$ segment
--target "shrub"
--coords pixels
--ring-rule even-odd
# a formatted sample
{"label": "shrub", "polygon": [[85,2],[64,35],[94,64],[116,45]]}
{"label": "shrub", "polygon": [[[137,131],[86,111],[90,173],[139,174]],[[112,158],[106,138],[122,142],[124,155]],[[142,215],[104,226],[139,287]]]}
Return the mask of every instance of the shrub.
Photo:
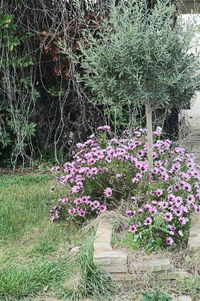
{"label": "shrub", "polygon": [[57,205],[52,207],[50,220],[54,221],[63,218],[72,219],[81,222],[108,209],[119,208],[124,200],[126,205],[126,215],[130,217],[130,223],[127,227],[132,236],[134,243],[139,246],[145,246],[149,251],[159,247],[181,245],[187,240],[191,212],[200,212],[199,200],[200,196],[200,186],[198,182],[200,178],[198,166],[194,161],[194,155],[186,153],[183,148],[173,147],[171,140],[159,140],[160,132],[154,130],[154,143],[153,148],[154,166],[151,170],[148,166],[147,157],[146,129],[136,129],[131,132],[126,130],[119,139],[113,138],[109,126],[103,126],[98,128],[102,135],[92,136],[84,143],[78,143],[76,152],[72,162],[66,162],[63,167],[63,172],[58,166],[52,169],[59,173],[59,182],[69,189],[68,197],[59,198]]}

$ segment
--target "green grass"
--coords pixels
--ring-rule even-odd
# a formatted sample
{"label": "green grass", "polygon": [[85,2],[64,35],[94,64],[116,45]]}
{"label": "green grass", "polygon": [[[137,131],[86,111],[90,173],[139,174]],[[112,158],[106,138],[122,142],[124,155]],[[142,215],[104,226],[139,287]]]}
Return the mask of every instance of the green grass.
{"label": "green grass", "polygon": [[[104,277],[100,269],[93,264],[92,247],[93,238],[91,237],[88,241],[78,226],[72,225],[69,226],[66,222],[56,223],[51,223],[48,219],[49,215],[48,211],[51,206],[51,201],[67,194],[65,188],[58,189],[58,192],[50,192],[50,187],[52,183],[51,175],[45,174],[41,175],[35,174],[30,174],[21,176],[4,176],[0,177],[0,301],[13,301],[17,300],[26,301],[38,301],[45,300],[46,296],[58,297],[56,300],[84,300],[89,296],[98,296],[96,300],[100,300],[100,296],[108,294],[110,290],[110,283]],[[84,245],[79,253],[75,255],[68,250],[72,247],[82,244],[84,239]]]}
{"label": "green grass", "polygon": [[103,300],[107,300],[114,290],[114,286],[112,280],[106,272],[99,267],[93,263],[93,249],[94,235],[92,234],[83,245],[80,251],[77,259],[77,263],[75,267],[76,271],[76,274],[81,281],[76,281],[76,278],[74,278],[71,284],[71,290],[69,286],[68,286],[65,292],[65,296],[75,301],[78,300],[83,300],[88,297],[95,297],[95,300],[99,300],[103,297]]}
{"label": "green grass", "polygon": [[29,229],[41,221],[48,218],[48,208],[47,203],[55,198],[55,195],[50,192],[49,189],[51,181],[50,175],[28,175],[24,176],[6,176],[0,177],[0,242],[7,242],[9,238],[18,237],[24,233],[28,229]]}
{"label": "green grass", "polygon": [[[65,278],[69,277],[69,271],[72,272],[71,265],[72,267],[72,255],[70,256],[68,251],[70,247],[75,246],[81,242],[82,237],[76,227],[70,227],[65,223],[51,223],[48,219],[49,215],[48,211],[51,206],[51,201],[58,198],[61,195],[66,195],[66,191],[62,188],[55,192],[50,192],[50,187],[52,183],[51,175],[46,174],[42,175],[34,174],[19,176],[1,176],[0,179],[0,300],[20,300],[34,296],[44,290],[53,290],[53,287],[58,287]],[[65,294],[59,288],[60,294]]]}
{"label": "green grass", "polygon": [[66,262],[63,263],[62,261],[59,262],[46,260],[40,261],[32,260],[26,264],[20,265],[6,265],[0,272],[0,298],[4,298],[8,300],[19,299],[23,297],[28,295],[32,295],[36,293],[46,286],[49,288],[55,283],[62,280],[65,274]]}

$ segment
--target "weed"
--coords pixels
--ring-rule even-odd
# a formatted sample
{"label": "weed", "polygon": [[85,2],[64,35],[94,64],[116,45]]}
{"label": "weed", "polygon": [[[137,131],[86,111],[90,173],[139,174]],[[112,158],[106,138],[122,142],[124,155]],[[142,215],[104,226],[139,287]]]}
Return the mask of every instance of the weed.
{"label": "weed", "polygon": [[159,288],[155,288],[155,289],[149,292],[144,293],[142,297],[142,300],[140,301],[168,301],[172,300],[172,298]]}
{"label": "weed", "polygon": [[185,279],[181,281],[178,281],[177,286],[177,291],[179,291],[179,294],[185,294],[189,295],[196,300],[200,300],[200,276],[195,276],[197,277],[192,277]]}

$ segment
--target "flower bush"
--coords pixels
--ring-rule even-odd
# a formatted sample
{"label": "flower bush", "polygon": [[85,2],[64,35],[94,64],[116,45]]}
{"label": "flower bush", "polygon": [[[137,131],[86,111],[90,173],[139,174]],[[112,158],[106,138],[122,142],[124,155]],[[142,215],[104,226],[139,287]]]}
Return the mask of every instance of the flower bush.
{"label": "flower bush", "polygon": [[127,204],[125,214],[131,219],[127,229],[134,245],[144,247],[148,250],[153,250],[159,247],[172,246],[180,246],[187,242],[188,232],[190,225],[191,212],[200,212],[199,202],[200,198],[200,176],[199,167],[194,160],[194,155],[188,153],[182,148],[172,146],[172,142],[168,139],[160,140],[160,131],[154,131],[154,166],[152,170],[148,168],[147,156],[146,129],[136,129],[131,132],[126,130],[119,139],[113,137],[109,126],[98,127],[99,134],[90,136],[86,143],[77,143],[77,150],[72,161],[64,164],[63,168],[56,167],[52,170],[59,175],[59,182],[69,190],[68,197],[60,198],[50,211],[51,215],[50,220],[54,221],[62,218],[73,219],[82,222],[91,217],[110,209],[119,208],[122,201]]}

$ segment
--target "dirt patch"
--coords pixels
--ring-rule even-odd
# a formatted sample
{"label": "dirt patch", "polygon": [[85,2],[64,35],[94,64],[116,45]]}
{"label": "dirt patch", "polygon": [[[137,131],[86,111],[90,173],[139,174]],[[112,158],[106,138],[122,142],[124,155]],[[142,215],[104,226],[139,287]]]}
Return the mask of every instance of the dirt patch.
{"label": "dirt patch", "polygon": [[176,269],[181,269],[187,272],[192,276],[199,276],[200,274],[200,254],[198,251],[187,249],[181,249],[183,250],[179,250],[172,252],[168,252],[166,256],[168,256],[169,259]]}
{"label": "dirt patch", "polygon": [[11,168],[6,168],[0,167],[0,176],[3,175],[23,175],[31,173],[33,173],[38,169],[36,168],[29,167],[23,168],[21,167],[13,169]]}
{"label": "dirt patch", "polygon": [[0,176],[7,175],[19,175],[36,174],[47,174],[51,173],[51,167],[48,165],[39,165],[41,166],[33,167],[16,167],[15,169],[11,168],[0,167]]}

